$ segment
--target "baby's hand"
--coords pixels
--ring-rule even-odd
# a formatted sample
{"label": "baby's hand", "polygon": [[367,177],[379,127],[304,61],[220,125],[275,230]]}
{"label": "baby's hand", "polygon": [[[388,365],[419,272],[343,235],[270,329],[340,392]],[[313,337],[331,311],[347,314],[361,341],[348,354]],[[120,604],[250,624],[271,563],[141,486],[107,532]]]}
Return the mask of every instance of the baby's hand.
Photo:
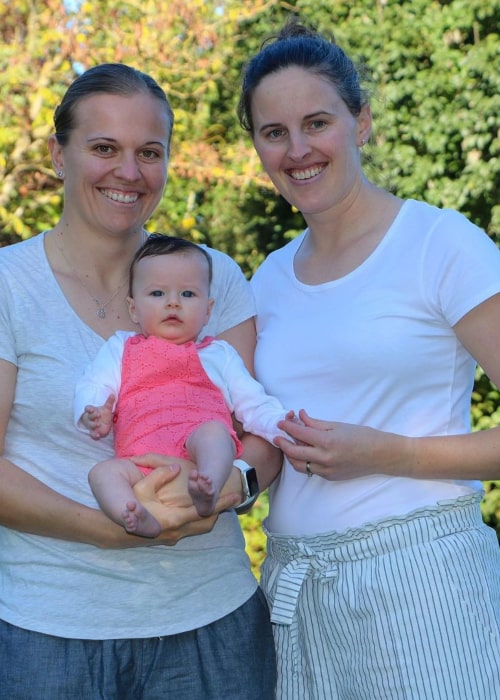
{"label": "baby's hand", "polygon": [[115,400],[114,395],[110,395],[103,406],[96,406],[90,405],[86,406],[83,414],[81,420],[83,424],[88,430],[91,437],[96,440],[106,436],[110,433],[113,422],[113,408]]}

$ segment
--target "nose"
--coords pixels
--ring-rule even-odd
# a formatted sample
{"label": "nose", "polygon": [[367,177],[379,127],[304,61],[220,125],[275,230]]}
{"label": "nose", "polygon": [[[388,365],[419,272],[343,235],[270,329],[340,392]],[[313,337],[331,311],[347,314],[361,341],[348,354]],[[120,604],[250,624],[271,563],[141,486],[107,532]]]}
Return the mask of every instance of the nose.
{"label": "nose", "polygon": [[288,156],[295,161],[299,161],[303,159],[312,151],[306,134],[299,130],[295,132],[289,132],[288,149]]}
{"label": "nose", "polygon": [[177,293],[172,291],[172,292],[167,293],[165,299],[166,305],[169,307],[178,307],[180,306],[180,302],[179,297]]}
{"label": "nose", "polygon": [[132,182],[141,178],[141,172],[135,153],[129,153],[123,152],[115,169],[117,176],[125,180]]}

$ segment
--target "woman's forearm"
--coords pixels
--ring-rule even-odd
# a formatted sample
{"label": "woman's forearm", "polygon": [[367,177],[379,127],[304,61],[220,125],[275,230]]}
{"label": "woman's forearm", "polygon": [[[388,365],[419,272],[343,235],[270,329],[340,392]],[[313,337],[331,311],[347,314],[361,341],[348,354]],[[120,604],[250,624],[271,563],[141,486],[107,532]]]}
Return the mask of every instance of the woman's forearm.
{"label": "woman's forearm", "polygon": [[101,512],[78,503],[56,492],[5,458],[0,458],[0,478],[2,485],[0,492],[0,521],[3,526],[20,531],[38,535],[102,546],[126,546],[126,538],[121,536],[123,529],[113,523]]}
{"label": "woman's forearm", "polygon": [[[139,494],[143,494],[145,499],[157,503],[158,515],[162,525],[162,533],[154,539],[135,536],[126,532],[123,527],[114,523],[101,511],[76,502],[56,492],[8,460],[0,457],[0,524],[8,528],[37,535],[92,545],[102,548],[126,548],[157,545],[174,545],[183,537],[208,533],[216,522],[217,514],[207,518],[200,518],[191,502],[177,496],[178,488],[176,481],[180,469],[164,464],[162,468],[140,482]],[[162,506],[158,492],[163,488],[168,491],[169,483],[176,484],[167,506]],[[222,498],[219,509],[230,507],[238,502],[238,496],[233,493]],[[238,494],[241,485],[238,480]]]}
{"label": "woman's forearm", "polygon": [[453,436],[416,438],[407,438],[408,443],[405,451],[409,456],[407,461],[408,471],[407,475],[414,478],[466,480],[500,480],[500,428],[496,427],[488,430],[467,434]]}
{"label": "woman's forearm", "polygon": [[451,436],[409,437],[357,425],[325,421],[309,417],[305,412],[301,412],[302,425],[291,421],[283,421],[278,425],[289,434],[291,441],[278,437],[277,441],[293,466],[299,471],[304,472],[306,462],[314,466],[313,471],[328,480],[347,480],[375,474],[425,479],[468,480],[494,480],[500,478],[500,427],[485,431]]}
{"label": "woman's forearm", "polygon": [[279,473],[283,462],[283,456],[280,450],[263,439],[257,436],[249,434],[245,434],[242,439],[243,447],[243,451],[242,458],[250,465],[256,469],[259,487],[262,492],[272,483]]}
{"label": "woman's forearm", "polygon": [[370,472],[421,479],[468,480],[500,480],[500,427],[484,431],[457,435],[418,437],[409,437],[377,431],[372,431],[365,444],[366,460],[371,466]]}

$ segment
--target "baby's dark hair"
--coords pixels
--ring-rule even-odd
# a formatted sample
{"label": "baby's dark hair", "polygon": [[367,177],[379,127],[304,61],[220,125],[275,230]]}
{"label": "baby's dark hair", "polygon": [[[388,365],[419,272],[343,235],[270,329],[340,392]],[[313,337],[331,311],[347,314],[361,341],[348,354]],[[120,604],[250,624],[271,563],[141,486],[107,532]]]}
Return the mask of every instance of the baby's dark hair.
{"label": "baby's dark hair", "polygon": [[333,36],[327,37],[300,23],[296,17],[288,20],[280,32],[263,43],[260,51],[250,59],[243,71],[242,87],[237,112],[241,126],[252,134],[254,130],[252,111],[252,98],[255,90],[263,79],[269,75],[292,66],[300,67],[326,79],[334,86],[354,117],[358,116],[364,104],[368,101],[368,97],[360,83],[360,74],[354,63],[336,43]]}
{"label": "baby's dark hair", "polygon": [[144,243],[137,251],[130,265],[129,278],[129,296],[132,296],[132,290],[134,278],[134,273],[137,263],[143,258],[152,256],[167,255],[183,252],[194,252],[204,257],[208,265],[208,280],[210,285],[212,280],[212,261],[210,256],[203,248],[192,242],[182,238],[158,233],[151,233]]}

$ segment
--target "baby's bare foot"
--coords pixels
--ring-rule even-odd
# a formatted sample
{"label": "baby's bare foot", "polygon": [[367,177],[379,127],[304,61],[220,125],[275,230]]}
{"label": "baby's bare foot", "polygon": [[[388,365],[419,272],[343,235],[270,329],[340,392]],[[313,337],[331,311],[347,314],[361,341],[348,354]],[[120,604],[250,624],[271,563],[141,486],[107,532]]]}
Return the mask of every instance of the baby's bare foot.
{"label": "baby's bare foot", "polygon": [[127,532],[140,536],[147,537],[156,537],[161,531],[161,525],[151,513],[138,502],[134,501],[130,501],[126,503],[126,509],[122,511],[122,517],[123,525]]}
{"label": "baby's bare foot", "polygon": [[212,480],[207,476],[196,471],[191,473],[188,482],[188,490],[197,511],[200,516],[208,516],[213,512],[217,499],[217,495]]}

